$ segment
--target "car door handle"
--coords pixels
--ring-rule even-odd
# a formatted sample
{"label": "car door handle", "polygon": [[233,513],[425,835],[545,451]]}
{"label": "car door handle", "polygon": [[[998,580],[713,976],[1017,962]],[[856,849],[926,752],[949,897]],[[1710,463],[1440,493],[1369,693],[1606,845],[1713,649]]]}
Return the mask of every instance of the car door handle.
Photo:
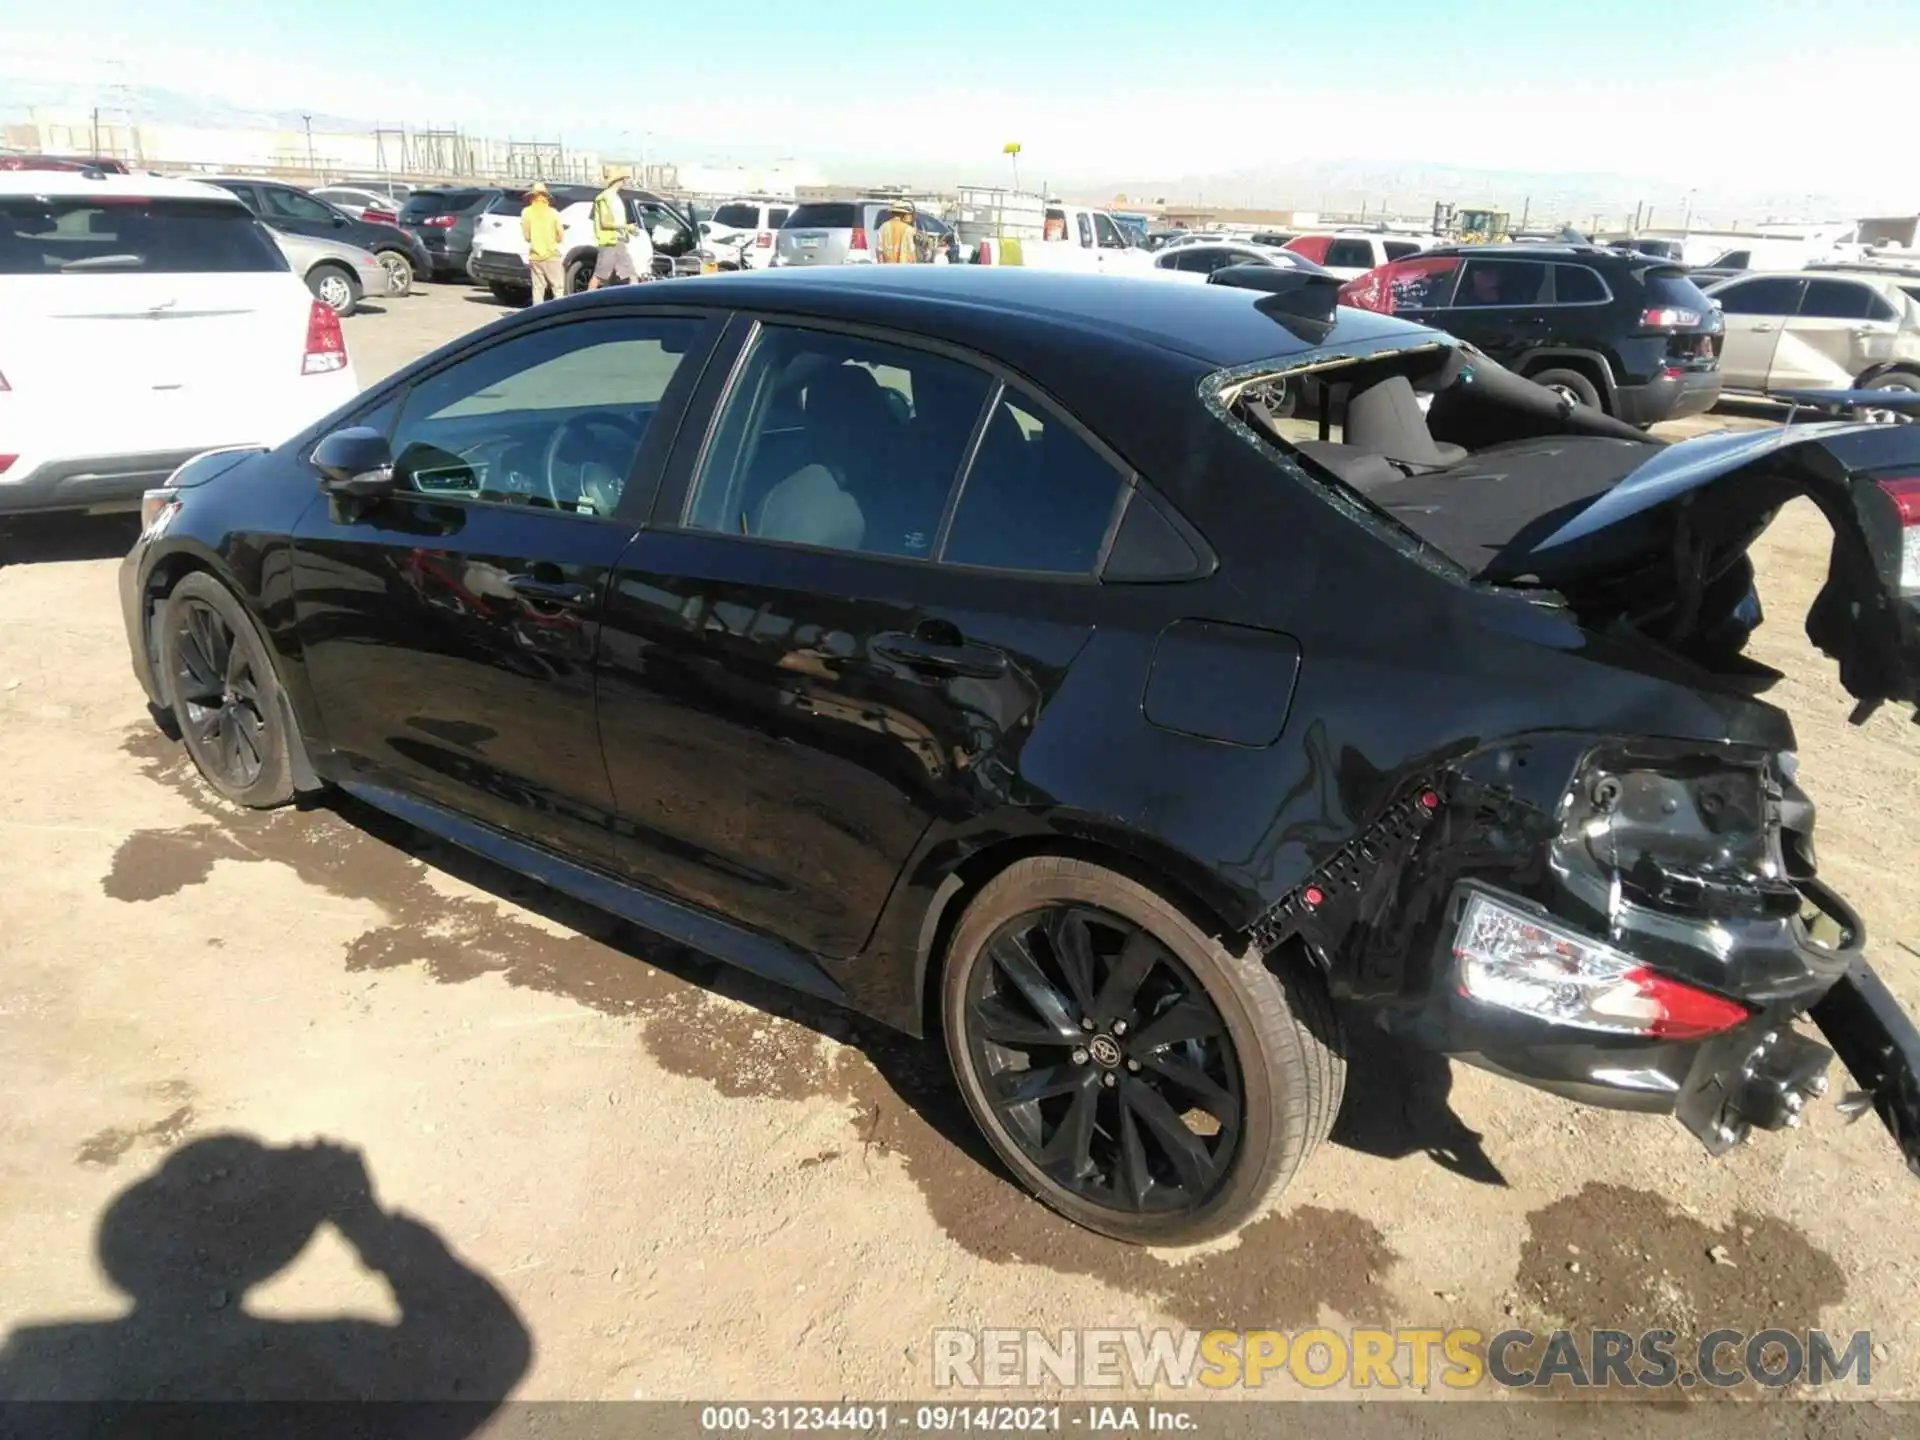
{"label": "car door handle", "polygon": [[1005,652],[989,647],[965,643],[940,643],[905,634],[891,633],[877,636],[870,647],[877,654],[912,668],[937,673],[980,678],[991,678],[1004,674],[1009,666]]}
{"label": "car door handle", "polygon": [[544,580],[531,575],[510,576],[507,583],[516,595],[536,602],[573,608],[585,608],[593,604],[598,594],[593,587],[578,583]]}
{"label": "car door handle", "polygon": [[1777,327],[1771,324],[1765,325],[1756,325],[1751,327],[1750,333],[1758,334],[1765,333],[1771,333],[1775,331]]}

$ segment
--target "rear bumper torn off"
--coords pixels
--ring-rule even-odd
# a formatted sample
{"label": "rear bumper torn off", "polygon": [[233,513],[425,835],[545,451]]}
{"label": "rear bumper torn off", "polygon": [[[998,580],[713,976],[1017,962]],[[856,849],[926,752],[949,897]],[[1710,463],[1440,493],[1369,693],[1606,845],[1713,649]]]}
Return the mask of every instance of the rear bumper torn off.
{"label": "rear bumper torn off", "polygon": [[1809,1012],[1813,1019],[1871,1101],[1872,1108],[1893,1137],[1910,1169],[1920,1176],[1920,1030],[1864,959],[1857,960]]}

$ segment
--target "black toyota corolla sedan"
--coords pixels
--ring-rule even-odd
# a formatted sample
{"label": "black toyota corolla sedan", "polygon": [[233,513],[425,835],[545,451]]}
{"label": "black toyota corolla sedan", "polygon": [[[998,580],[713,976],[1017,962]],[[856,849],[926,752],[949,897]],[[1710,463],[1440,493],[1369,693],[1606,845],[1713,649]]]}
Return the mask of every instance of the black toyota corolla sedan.
{"label": "black toyota corolla sedan", "polygon": [[1007,1168],[1051,1206],[1094,1229],[1140,1242],[1187,1243],[1232,1230],[1291,1178],[1332,1125],[1348,1076],[1343,1039],[1357,1024],[1588,1102],[1675,1115],[1714,1152],[1799,1120],[1834,1055],[1792,1021],[1810,1015],[1910,1158],[1920,1156],[1915,1030],[1865,963],[1858,916],[1818,879],[1788,718],[1759,697],[1777,676],[1741,653],[1761,614],[1747,548],[1789,498],[1811,496],[1835,529],[1832,572],[1806,623],[1863,707],[1920,696],[1920,430],[1836,423],[1667,444],[1511,375],[1459,341],[1391,317],[1337,308],[1325,277],[1222,271],[1204,288],[987,268],[777,271],[605,290],[517,314],[438,350],[278,449],[203,455],[153,493],[121,583],[135,671],[216,792],[259,808],[330,786],[669,937],[945,1045],[963,1096]]}

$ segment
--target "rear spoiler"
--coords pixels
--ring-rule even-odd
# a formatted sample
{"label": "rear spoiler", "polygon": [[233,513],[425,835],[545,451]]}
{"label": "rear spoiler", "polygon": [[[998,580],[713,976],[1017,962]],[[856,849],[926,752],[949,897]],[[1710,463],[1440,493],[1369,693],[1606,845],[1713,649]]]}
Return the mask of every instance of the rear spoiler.
{"label": "rear spoiler", "polygon": [[1341,282],[1333,275],[1265,265],[1230,265],[1211,272],[1206,282],[1266,292],[1256,304],[1257,309],[1303,339],[1316,344],[1330,333],[1336,317]]}

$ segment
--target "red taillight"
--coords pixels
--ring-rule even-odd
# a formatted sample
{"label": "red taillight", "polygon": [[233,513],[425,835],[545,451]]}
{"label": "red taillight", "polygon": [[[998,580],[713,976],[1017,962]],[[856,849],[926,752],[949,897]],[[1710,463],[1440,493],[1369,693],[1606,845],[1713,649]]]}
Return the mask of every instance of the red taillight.
{"label": "red taillight", "polygon": [[0,474],[4,474],[13,465],[17,459],[17,455],[10,455],[0,454]]}
{"label": "red taillight", "polygon": [[1901,594],[1909,598],[1920,597],[1920,475],[1884,477],[1877,482],[1880,488],[1892,501],[1903,527],[1899,584]]}
{"label": "red taillight", "polygon": [[1644,310],[1640,323],[1642,328],[1687,328],[1700,324],[1702,319],[1700,312],[1690,309],[1675,307],[1652,307]]}
{"label": "red taillight", "polygon": [[850,252],[866,252],[869,248],[865,229],[861,227],[854,227],[851,232],[849,247]]}
{"label": "red taillight", "polygon": [[1752,1012],[1738,1003],[1703,991],[1645,968],[1627,972],[1622,978],[1635,986],[1639,994],[1650,1006],[1641,1032],[1660,1039],[1693,1039],[1728,1029],[1745,1021]]}
{"label": "red taillight", "polygon": [[756,236],[756,248],[768,248],[772,246],[774,237],[770,231],[762,231]]}
{"label": "red taillight", "polygon": [[1674,366],[1668,366],[1662,369],[1661,375],[1663,379],[1672,380],[1676,380],[1682,377],[1683,373],[1681,368]]}
{"label": "red taillight", "polygon": [[344,369],[348,362],[344,335],[338,315],[316,299],[311,303],[301,373],[310,375],[335,372]]}
{"label": "red taillight", "polygon": [[457,216],[450,214],[441,214],[425,218],[421,223],[435,228],[450,229],[457,223]]}
{"label": "red taillight", "polygon": [[397,216],[394,212],[376,207],[367,207],[362,213],[362,219],[368,222],[392,225],[397,224]]}
{"label": "red taillight", "polygon": [[[1920,475],[1882,478],[1878,482],[1879,486],[1893,501],[1903,526],[1920,526]],[[4,388],[4,382],[0,380],[0,388]]]}

